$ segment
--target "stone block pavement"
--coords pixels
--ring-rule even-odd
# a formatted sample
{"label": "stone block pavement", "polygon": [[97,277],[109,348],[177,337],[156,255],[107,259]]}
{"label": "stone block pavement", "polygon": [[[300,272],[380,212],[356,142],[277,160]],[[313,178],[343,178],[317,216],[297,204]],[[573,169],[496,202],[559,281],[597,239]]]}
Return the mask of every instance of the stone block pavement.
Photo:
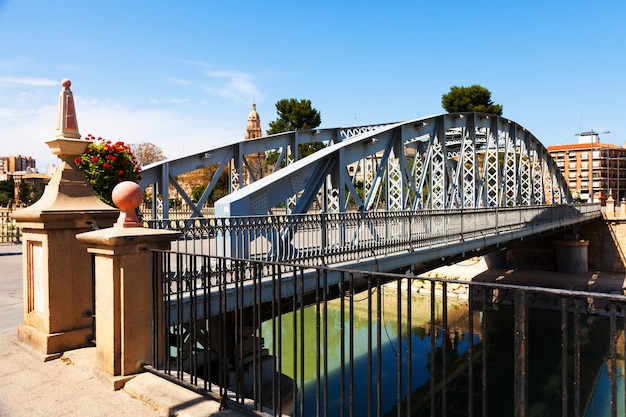
{"label": "stone block pavement", "polygon": [[0,245],[0,417],[79,417],[122,416],[143,417],[166,416],[197,417],[202,416],[241,416],[260,415],[234,408],[219,411],[219,404],[149,373],[144,373],[129,381],[122,390],[115,391],[94,367],[95,348],[86,348],[64,353],[60,358],[45,362],[26,347],[17,343],[17,327],[23,320],[22,267],[22,245]]}

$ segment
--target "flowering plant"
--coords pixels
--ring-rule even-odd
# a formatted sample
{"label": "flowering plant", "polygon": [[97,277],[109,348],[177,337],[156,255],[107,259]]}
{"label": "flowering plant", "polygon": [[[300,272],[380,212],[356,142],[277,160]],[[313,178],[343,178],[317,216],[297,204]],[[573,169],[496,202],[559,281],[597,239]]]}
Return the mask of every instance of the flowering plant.
{"label": "flowering plant", "polygon": [[114,206],[111,196],[113,188],[120,182],[125,181],[136,181],[140,179],[139,173],[140,169],[134,156],[129,146],[120,141],[114,142],[100,138],[96,139],[92,134],[88,134],[85,139],[91,142],[88,146],[84,153],[75,159],[76,164],[84,173],[87,180],[92,186],[97,197],[109,205]]}

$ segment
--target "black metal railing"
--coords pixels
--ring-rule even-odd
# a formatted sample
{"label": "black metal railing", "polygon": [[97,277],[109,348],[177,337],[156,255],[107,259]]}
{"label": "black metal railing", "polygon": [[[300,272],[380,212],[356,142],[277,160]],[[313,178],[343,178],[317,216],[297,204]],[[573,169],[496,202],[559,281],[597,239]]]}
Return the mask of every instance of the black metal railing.
{"label": "black metal railing", "polygon": [[[234,403],[277,415],[316,416],[436,416],[531,415],[530,408],[543,410],[541,415],[581,416],[600,403],[608,409],[605,415],[618,416],[624,405],[624,311],[626,299],[621,289],[606,293],[378,273],[168,252],[155,252],[156,290],[163,296],[156,300],[154,368],[168,377],[212,393],[225,404]],[[601,386],[607,386],[605,402],[596,399]]]}
{"label": "black metal railing", "polygon": [[360,212],[213,218],[204,218],[169,220],[147,220],[143,222],[146,227],[181,231],[181,237],[175,248],[180,251],[203,254],[321,265],[328,265],[349,262],[369,256],[381,257],[402,251],[408,251],[455,242],[460,242],[523,230],[532,235],[534,228],[549,225],[556,227],[565,221],[583,221],[600,215],[599,205],[564,205],[477,209],[431,210],[386,212]]}
{"label": "black metal railing", "polygon": [[8,243],[17,244],[21,242],[21,230],[10,217],[11,211],[4,209],[4,210],[0,208],[0,243]]}

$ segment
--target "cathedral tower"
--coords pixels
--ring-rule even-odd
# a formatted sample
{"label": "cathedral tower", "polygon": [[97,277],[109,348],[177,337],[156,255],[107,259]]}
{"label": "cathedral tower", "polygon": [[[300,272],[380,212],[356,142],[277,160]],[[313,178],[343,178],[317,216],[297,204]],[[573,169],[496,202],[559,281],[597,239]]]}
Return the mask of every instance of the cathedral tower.
{"label": "cathedral tower", "polygon": [[[246,156],[250,171],[246,177],[246,182],[251,183],[263,177],[266,164],[266,157],[265,153],[261,152],[256,154]],[[246,132],[244,139],[248,140],[261,137],[263,136],[260,117],[256,109],[256,103],[252,102],[252,109],[249,114],[248,117]]]}
{"label": "cathedral tower", "polygon": [[252,109],[249,113],[245,138],[243,139],[250,139],[264,136],[261,128],[261,122],[260,117],[256,109],[256,104],[254,101],[252,104]]}

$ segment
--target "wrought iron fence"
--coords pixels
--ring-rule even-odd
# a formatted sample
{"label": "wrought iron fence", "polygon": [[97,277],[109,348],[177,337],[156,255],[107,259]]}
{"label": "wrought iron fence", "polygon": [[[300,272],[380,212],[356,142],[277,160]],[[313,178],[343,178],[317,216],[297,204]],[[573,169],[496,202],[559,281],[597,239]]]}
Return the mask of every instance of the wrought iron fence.
{"label": "wrought iron fence", "polygon": [[0,243],[12,243],[16,244],[21,242],[21,232],[20,228],[16,226],[15,222],[10,218],[10,211],[6,210],[0,209]]}
{"label": "wrought iron fence", "polygon": [[[156,291],[163,296],[156,300],[154,366],[161,374],[214,394],[224,405],[235,404],[278,415],[315,416],[428,416],[531,415],[529,408],[547,415],[581,416],[594,405],[596,386],[607,385],[607,415],[618,416],[626,398],[624,387],[624,310],[626,298],[620,290],[609,293],[377,273],[168,252],[155,252]],[[601,373],[607,382],[597,383]]]}
{"label": "wrought iron fence", "polygon": [[182,233],[175,249],[184,252],[290,262],[304,262],[308,264],[327,265],[351,261],[368,256],[384,256],[400,251],[410,251],[425,247],[463,241],[525,229],[529,231],[534,227],[555,224],[570,219],[581,219],[600,214],[599,205],[562,205],[508,208],[403,211],[393,212],[361,212],[258,216],[223,218],[206,218],[163,220],[145,220],[144,225],[151,228],[177,230]]}

